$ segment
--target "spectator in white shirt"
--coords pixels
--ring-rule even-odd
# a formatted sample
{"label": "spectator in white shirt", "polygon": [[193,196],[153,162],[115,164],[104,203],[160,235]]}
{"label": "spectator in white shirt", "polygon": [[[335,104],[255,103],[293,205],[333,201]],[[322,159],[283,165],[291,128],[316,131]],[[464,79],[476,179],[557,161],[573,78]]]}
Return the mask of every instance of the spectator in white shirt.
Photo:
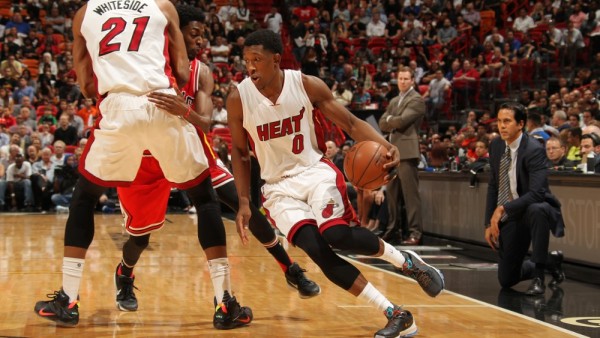
{"label": "spectator in white shirt", "polygon": [[24,161],[23,155],[19,153],[15,157],[15,162],[9,165],[6,172],[7,189],[8,197],[9,195],[12,210],[16,210],[17,206],[16,191],[20,189],[24,190],[24,199],[23,204],[25,208],[30,208],[33,204],[33,196],[30,178],[32,171],[31,165],[28,161]]}
{"label": "spectator in white shirt", "polygon": [[212,129],[219,128],[224,128],[228,127],[227,116],[227,111],[224,107],[224,101],[222,97],[218,96],[213,96],[213,105],[214,105],[212,117]]}
{"label": "spectator in white shirt", "polygon": [[374,11],[372,15],[371,21],[367,24],[366,31],[366,35],[369,37],[380,37],[384,36],[385,32],[386,25],[385,24],[380,18],[380,14],[378,11]]}
{"label": "spectator in white shirt", "polygon": [[519,16],[514,20],[513,25],[513,29],[521,32],[526,33],[531,29],[535,27],[535,25],[534,21],[527,13],[524,7],[519,10]]}
{"label": "spectator in white shirt", "polygon": [[267,28],[274,32],[278,35],[281,31],[281,28],[283,21],[282,17],[280,13],[278,13],[276,5],[271,7],[271,12],[266,15],[265,16],[264,21],[267,25]]}

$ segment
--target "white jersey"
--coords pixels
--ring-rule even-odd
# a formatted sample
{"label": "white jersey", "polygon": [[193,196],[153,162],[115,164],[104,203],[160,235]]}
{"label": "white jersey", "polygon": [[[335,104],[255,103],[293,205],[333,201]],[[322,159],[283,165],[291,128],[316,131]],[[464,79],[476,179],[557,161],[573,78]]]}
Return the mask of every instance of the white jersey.
{"label": "white jersey", "polygon": [[313,106],[303,86],[301,71],[284,70],[284,83],[283,88],[275,105],[259,91],[248,77],[238,85],[243,111],[243,125],[251,139],[252,146],[260,165],[262,178],[269,183],[276,182],[284,178],[296,175],[317,164],[323,156],[323,152],[318,148],[323,137],[316,138]]}
{"label": "white jersey", "polygon": [[89,0],[81,28],[81,32],[86,41],[86,46],[91,58],[94,73],[97,78],[97,86],[99,94],[103,95],[109,92],[124,92],[136,95],[141,95],[159,89],[165,89],[172,86],[173,80],[169,63],[166,33],[166,29],[168,21],[154,0],[125,0],[121,1],[99,0]]}

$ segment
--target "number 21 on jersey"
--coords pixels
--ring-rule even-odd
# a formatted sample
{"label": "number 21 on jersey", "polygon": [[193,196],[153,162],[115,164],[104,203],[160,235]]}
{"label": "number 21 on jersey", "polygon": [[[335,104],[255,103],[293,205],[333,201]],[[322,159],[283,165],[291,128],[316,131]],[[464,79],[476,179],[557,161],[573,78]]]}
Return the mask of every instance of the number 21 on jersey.
{"label": "number 21 on jersey", "polygon": [[[102,24],[102,31],[104,32],[109,31],[99,43],[99,56],[103,56],[119,50],[121,49],[121,42],[112,42],[113,39],[124,32],[128,23],[123,18],[117,17],[111,17]],[[134,19],[132,24],[134,24],[135,28],[129,40],[129,43],[126,50],[135,52],[139,50],[140,44],[149,20],[149,16],[144,17],[139,17]]]}

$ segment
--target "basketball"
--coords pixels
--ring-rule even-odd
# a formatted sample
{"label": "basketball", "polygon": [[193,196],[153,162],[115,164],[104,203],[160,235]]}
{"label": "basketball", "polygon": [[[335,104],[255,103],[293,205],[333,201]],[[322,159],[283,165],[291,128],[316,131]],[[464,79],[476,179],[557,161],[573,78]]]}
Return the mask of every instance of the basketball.
{"label": "basketball", "polygon": [[347,153],[344,160],[344,170],[347,178],[356,188],[370,190],[380,188],[384,183],[384,179],[387,174],[387,170],[382,167],[389,161],[386,157],[388,150],[381,144],[374,141],[363,141],[354,145]]}

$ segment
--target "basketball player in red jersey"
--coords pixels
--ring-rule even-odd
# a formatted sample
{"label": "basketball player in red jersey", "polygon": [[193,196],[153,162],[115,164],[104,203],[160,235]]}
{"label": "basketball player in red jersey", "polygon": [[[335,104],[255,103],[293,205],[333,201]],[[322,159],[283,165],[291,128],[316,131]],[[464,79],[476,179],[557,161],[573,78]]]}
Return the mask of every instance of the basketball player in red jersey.
{"label": "basketball player in red jersey", "polygon": [[[185,120],[162,109],[149,101],[148,95],[153,92],[176,94],[175,86],[185,86],[189,79],[189,63],[176,9],[169,0],[138,0],[127,2],[100,0],[90,0],[76,14],[73,21],[74,48],[73,53],[78,81],[85,97],[99,96],[101,117],[86,146],[79,167],[82,175],[75,188],[65,231],[62,288],[49,296],[51,300],[37,302],[34,309],[38,315],[64,326],[75,326],[79,320],[78,296],[85,256],[94,234],[94,207],[107,186],[127,186],[141,177],[151,183],[156,181],[178,187],[188,193],[203,224],[198,223],[198,235],[202,244],[219,241],[219,234],[211,233],[210,228],[224,228],[220,214],[220,206],[211,184],[208,167],[211,160],[193,126]],[[217,328],[229,328],[252,321],[251,309],[240,306],[228,293],[232,290],[222,288],[223,297],[216,300],[227,305],[220,311],[216,311],[213,322]],[[228,264],[219,264],[222,287],[228,287]],[[132,250],[138,250],[147,244],[141,239]],[[150,165],[141,165],[147,159],[153,160]],[[143,157],[147,152],[153,157]]]}
{"label": "basketball player in red jersey", "polygon": [[[116,302],[119,309],[123,311],[137,311],[138,304],[134,291],[133,268],[137,262],[145,246],[139,247],[138,242],[147,243],[150,232],[160,229],[164,223],[167,204],[170,192],[170,185],[163,180],[155,180],[146,185],[142,180],[138,183],[139,175],[131,186],[117,188],[124,213],[126,229],[131,235],[123,248],[123,258],[117,269],[115,279],[117,290]],[[190,6],[178,5],[177,10],[180,20],[180,24],[190,61],[190,80],[182,90],[184,96],[159,93],[149,94],[150,101],[155,103],[158,107],[175,115],[180,116],[201,127],[200,136],[206,143],[206,147],[210,149],[204,133],[209,129],[213,105],[210,97],[214,88],[214,81],[208,67],[195,58],[200,48],[199,44],[204,32],[204,15],[199,9]],[[297,289],[302,299],[316,296],[320,291],[319,286],[305,277],[303,271],[297,263],[293,263],[280,243],[274,231],[266,219],[254,206],[252,210],[251,230],[281,265],[289,285]],[[221,201],[236,211],[238,203],[233,176],[222,164],[210,166],[212,183]],[[219,277],[212,274],[219,261],[226,261],[225,229],[220,228],[211,230],[224,236],[211,247],[204,247],[213,280]],[[144,165],[152,166],[152,159],[148,157],[147,162],[143,162],[141,171],[145,170]],[[220,282],[214,288],[219,289]]]}
{"label": "basketball player in red jersey", "polygon": [[279,69],[283,48],[280,36],[269,30],[259,30],[246,37],[243,54],[249,76],[227,97],[228,121],[233,139],[232,160],[240,204],[236,222],[243,240],[247,240],[245,233],[250,218],[249,181],[250,172],[248,138],[260,165],[261,176],[266,182],[262,189],[267,214],[292,243],[304,250],[333,283],[380,309],[388,320],[387,325],[376,333],[375,337],[413,336],[417,331],[412,314],[391,302],[372,285],[353,265],[336,255],[331,247],[380,258],[393,264],[403,274],[416,279],[427,294],[435,298],[444,288],[443,276],[440,271],[427,264],[415,252],[398,250],[363,227],[349,227],[348,222],[355,214],[349,203],[342,173],[329,161],[323,158],[323,138],[317,131],[318,125],[314,119],[313,110],[317,108],[327,117],[357,141],[373,140],[387,147],[390,161],[384,166],[390,170],[399,164],[399,150],[388,142],[367,123],[357,118],[335,100],[326,84],[319,78],[305,75],[298,71]]}

